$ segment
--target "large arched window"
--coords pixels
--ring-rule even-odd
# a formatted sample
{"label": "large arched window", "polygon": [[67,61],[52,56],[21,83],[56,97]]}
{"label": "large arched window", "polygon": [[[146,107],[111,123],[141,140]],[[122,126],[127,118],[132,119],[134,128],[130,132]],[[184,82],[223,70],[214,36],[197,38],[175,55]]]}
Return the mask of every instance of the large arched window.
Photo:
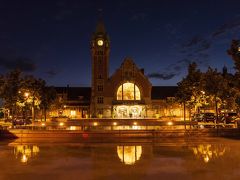
{"label": "large arched window", "polygon": [[135,84],[131,83],[125,83],[121,85],[120,85],[117,91],[117,100],[140,100],[141,98],[139,89]]}

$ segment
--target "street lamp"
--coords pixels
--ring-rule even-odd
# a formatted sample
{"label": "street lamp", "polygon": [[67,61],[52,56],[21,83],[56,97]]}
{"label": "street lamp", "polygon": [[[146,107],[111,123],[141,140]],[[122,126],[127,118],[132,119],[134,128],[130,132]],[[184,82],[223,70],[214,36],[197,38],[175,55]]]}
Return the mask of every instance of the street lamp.
{"label": "street lamp", "polygon": [[24,95],[27,99],[29,97],[29,93],[27,92],[25,92]]}

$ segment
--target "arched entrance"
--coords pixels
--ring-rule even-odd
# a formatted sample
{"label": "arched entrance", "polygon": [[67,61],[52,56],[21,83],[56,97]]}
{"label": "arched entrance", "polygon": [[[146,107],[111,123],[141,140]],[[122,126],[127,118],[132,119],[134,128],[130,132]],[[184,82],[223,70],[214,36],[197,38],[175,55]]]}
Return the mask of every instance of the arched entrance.
{"label": "arched entrance", "polygon": [[136,84],[129,82],[127,82],[120,85],[117,90],[116,97],[116,105],[113,106],[113,113],[115,118],[141,118],[145,117],[145,105],[142,104],[141,99],[141,93],[138,86]]}

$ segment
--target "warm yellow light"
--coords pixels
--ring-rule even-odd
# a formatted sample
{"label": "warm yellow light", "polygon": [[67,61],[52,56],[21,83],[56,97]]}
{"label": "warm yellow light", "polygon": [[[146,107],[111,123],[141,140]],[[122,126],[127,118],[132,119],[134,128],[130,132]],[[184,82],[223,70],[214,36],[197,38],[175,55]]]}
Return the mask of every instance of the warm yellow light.
{"label": "warm yellow light", "polygon": [[209,157],[207,156],[204,157],[204,162],[207,163],[209,162]]}
{"label": "warm yellow light", "polygon": [[25,163],[29,160],[28,159],[27,157],[24,153],[21,159],[22,164],[23,163]]}
{"label": "warm yellow light", "polygon": [[23,163],[27,163],[30,159],[36,156],[40,151],[39,147],[34,145],[33,146],[25,145],[16,145],[18,146],[14,147],[14,153],[16,156],[16,158],[20,157],[20,161]]}
{"label": "warm yellow light", "polygon": [[63,126],[64,124],[65,123],[61,122],[60,121],[59,126]]}
{"label": "warm yellow light", "polygon": [[27,93],[26,91],[24,94],[25,97],[28,97],[29,95],[28,91]]}
{"label": "warm yellow light", "polygon": [[132,165],[136,163],[140,158],[142,154],[142,146],[117,146],[117,153],[119,158],[124,164],[128,165]]}
{"label": "warm yellow light", "polygon": [[172,124],[173,126],[173,122],[169,121],[168,123],[167,121],[167,125],[171,126]]}
{"label": "warm yellow light", "polygon": [[137,125],[137,122],[134,122],[133,125]]}
{"label": "warm yellow light", "polygon": [[76,111],[75,110],[71,110],[70,113],[71,116],[76,116]]}
{"label": "warm yellow light", "polygon": [[116,126],[117,124],[117,122],[113,122],[113,125]]}
{"label": "warm yellow light", "polygon": [[93,125],[96,126],[99,124],[96,122],[94,122]]}
{"label": "warm yellow light", "polygon": [[140,90],[139,89],[137,85],[133,83],[125,83],[121,85],[120,85],[117,91],[117,100],[141,100]]}
{"label": "warm yellow light", "polygon": [[40,125],[44,126],[47,124],[43,123]]}
{"label": "warm yellow light", "polygon": [[238,47],[238,51],[240,52],[240,47]]}
{"label": "warm yellow light", "polygon": [[68,106],[64,105],[64,109],[65,108]]}
{"label": "warm yellow light", "polygon": [[76,130],[76,126],[70,126],[70,128],[68,129],[72,130]]}
{"label": "warm yellow light", "polygon": [[205,92],[205,91],[201,91],[201,92],[204,96]]}
{"label": "warm yellow light", "polygon": [[137,130],[141,129],[141,127],[139,126],[134,125],[133,127],[132,125],[132,129]]}
{"label": "warm yellow light", "polygon": [[220,145],[203,144],[201,144],[195,147],[192,147],[193,152],[195,156],[201,159],[206,163],[207,163],[211,160],[213,160],[217,158],[219,158],[225,154],[225,150],[226,151],[224,146]]}
{"label": "warm yellow light", "polygon": [[97,41],[98,46],[102,46],[103,44],[103,39],[102,41],[101,39]]}

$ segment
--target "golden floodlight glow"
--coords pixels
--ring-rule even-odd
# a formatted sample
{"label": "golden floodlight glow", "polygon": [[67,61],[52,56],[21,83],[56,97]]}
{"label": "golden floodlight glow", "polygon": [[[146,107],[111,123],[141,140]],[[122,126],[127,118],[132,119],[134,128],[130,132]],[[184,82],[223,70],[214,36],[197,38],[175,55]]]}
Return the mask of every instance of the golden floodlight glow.
{"label": "golden floodlight glow", "polygon": [[117,146],[117,152],[118,156],[121,161],[122,162],[126,165],[134,165],[140,158],[142,154],[142,146]]}
{"label": "golden floodlight glow", "polygon": [[28,159],[26,155],[24,154],[21,159],[22,164],[23,163],[27,163]]}
{"label": "golden floodlight glow", "polygon": [[94,122],[93,125],[96,126],[99,124],[96,122]]}
{"label": "golden floodlight glow", "polygon": [[133,125],[137,125],[137,122],[134,122]]}
{"label": "golden floodlight glow", "polygon": [[64,124],[65,123],[61,122],[60,121],[59,126],[63,126]]}
{"label": "golden floodlight glow", "polygon": [[29,95],[28,91],[27,93],[26,91],[24,94],[25,97],[28,97]]}
{"label": "golden floodlight glow", "polygon": [[70,126],[70,128],[68,129],[72,130],[76,130],[76,126]]}
{"label": "golden floodlight glow", "polygon": [[47,124],[43,123],[40,125],[44,126]]}
{"label": "golden floodlight glow", "polygon": [[36,156],[37,156],[37,155],[40,151],[39,147],[35,145],[32,146],[28,145],[18,145],[14,147],[14,154],[18,160],[18,158],[20,158],[20,162],[25,163],[26,163],[32,158]]}
{"label": "golden floodlight glow", "polygon": [[225,146],[224,146],[220,144],[201,144],[195,147],[192,147],[193,152],[196,157],[202,160],[203,160],[203,162],[207,163],[211,160],[217,159],[224,155],[226,151]]}
{"label": "golden floodlight glow", "polygon": [[102,46],[103,44],[103,40],[101,39],[97,41],[98,46]]}
{"label": "golden floodlight glow", "polygon": [[116,126],[117,124],[117,122],[113,122],[113,125]]}
{"label": "golden floodlight glow", "polygon": [[167,125],[171,126],[172,124],[173,126],[173,122],[169,121],[168,123],[167,121]]}

